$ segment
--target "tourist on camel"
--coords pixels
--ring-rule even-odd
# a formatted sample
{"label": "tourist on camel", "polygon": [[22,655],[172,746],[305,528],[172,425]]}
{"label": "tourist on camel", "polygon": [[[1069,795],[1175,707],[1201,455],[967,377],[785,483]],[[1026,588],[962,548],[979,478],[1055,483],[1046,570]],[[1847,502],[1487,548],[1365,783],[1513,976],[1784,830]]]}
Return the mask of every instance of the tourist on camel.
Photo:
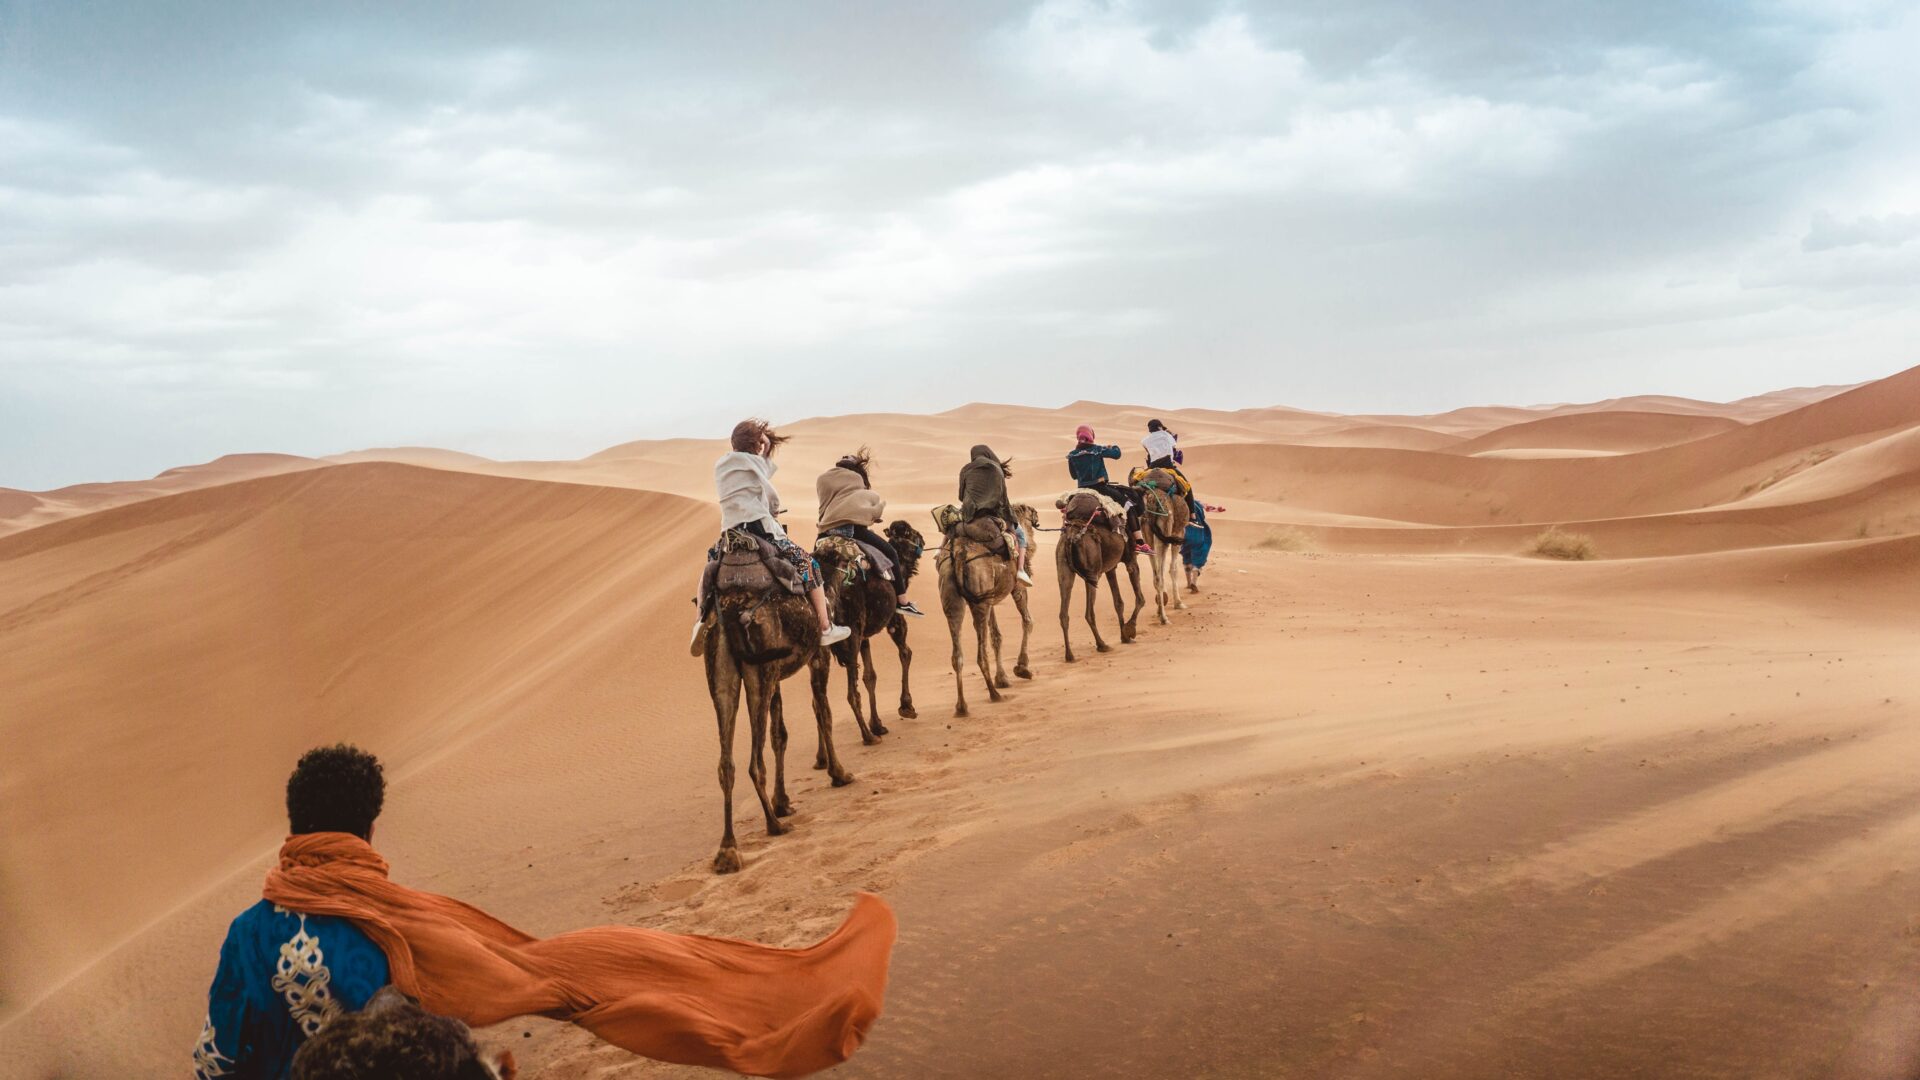
{"label": "tourist on camel", "polygon": [[1012,508],[1005,481],[1011,474],[1010,465],[1001,461],[990,448],[983,444],[971,448],[969,462],[959,473],[960,519],[954,531],[965,531],[971,538],[984,543],[994,543],[974,523],[987,522],[1001,530],[1001,540],[1009,535],[1018,581],[1029,586],[1033,583],[1027,571],[1027,539]]}
{"label": "tourist on camel", "polygon": [[1096,490],[1126,510],[1124,527],[1137,551],[1151,552],[1139,534],[1139,509],[1132,488],[1110,482],[1105,461],[1122,459],[1122,451],[1119,445],[1096,445],[1094,429],[1082,424],[1076,431],[1076,446],[1067,454],[1068,470],[1079,488]]}
{"label": "tourist on camel", "polygon": [[[379,947],[349,919],[261,899],[236,917],[228,928],[209,993],[206,1021],[193,1057],[196,1078],[239,1077],[285,1080],[300,1047],[340,1015],[363,1007],[389,980],[389,960]],[[294,838],[317,834],[345,834],[370,842],[374,821],[382,807],[385,787],[382,767],[371,755],[345,745],[311,750],[301,757],[285,788],[289,829]]]}
{"label": "tourist on camel", "polygon": [[[830,620],[818,565],[809,553],[791,541],[776,517],[783,512],[771,479],[777,468],[770,457],[786,438],[775,433],[766,421],[752,418],[737,423],[731,435],[731,451],[722,455],[715,464],[714,472],[722,518],[722,532],[737,528],[772,544],[779,556],[793,566],[802,581],[822,631],[821,646],[831,645],[850,637],[850,630]],[[701,595],[690,647],[691,655],[703,656],[706,630],[706,596]],[[718,546],[709,551],[709,563],[721,556]]]}
{"label": "tourist on camel", "polygon": [[[303,755],[287,788],[291,830],[262,886],[262,901],[233,921],[210,996],[210,1020],[194,1056],[197,1076],[287,1080],[296,1057],[350,1010],[367,1005],[381,983],[418,1002],[420,1009],[476,1028],[534,1014],[575,1024],[609,1044],[663,1062],[728,1070],[752,1076],[799,1077],[837,1065],[856,1051],[880,1013],[897,923],[885,901],[863,892],[838,930],[805,949],[786,949],[717,937],[675,934],[634,925],[599,926],[537,939],[464,902],[397,884],[370,840],[385,792],[381,763],[355,746],[339,745]],[[408,1077],[412,1072],[372,1072],[361,1076]]]}
{"label": "tourist on camel", "polygon": [[1178,436],[1166,428],[1160,419],[1151,419],[1148,424],[1148,434],[1141,442],[1146,452],[1148,469],[1162,469],[1169,472],[1176,478],[1183,489],[1181,493],[1189,504],[1190,512],[1196,515],[1200,513],[1198,503],[1193,495],[1192,485],[1180,467],[1183,456],[1177,444]]}
{"label": "tourist on camel", "polygon": [[920,618],[925,614],[904,596],[907,585],[898,569],[901,559],[894,545],[870,527],[884,516],[886,504],[871,488],[870,471],[871,455],[865,446],[854,453],[841,458],[817,479],[816,491],[819,508],[818,528],[821,535],[837,535],[854,539],[879,550],[889,560],[887,570],[898,598],[897,613]]}

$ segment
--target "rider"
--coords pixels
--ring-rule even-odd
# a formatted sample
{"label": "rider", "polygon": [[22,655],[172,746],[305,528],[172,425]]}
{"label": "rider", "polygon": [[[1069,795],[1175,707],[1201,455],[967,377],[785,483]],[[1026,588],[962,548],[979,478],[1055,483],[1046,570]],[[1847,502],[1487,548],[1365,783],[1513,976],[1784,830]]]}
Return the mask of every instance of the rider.
{"label": "rider", "polygon": [[1012,509],[1006,486],[1006,478],[1011,475],[1010,466],[999,459],[990,448],[983,444],[971,448],[969,463],[959,473],[960,522],[955,531],[981,518],[997,520],[1005,532],[1011,534],[1017,578],[1024,584],[1034,584],[1027,571],[1026,537]]}
{"label": "rider", "polygon": [[1192,485],[1181,469],[1180,462],[1183,455],[1177,445],[1178,436],[1167,429],[1159,419],[1151,419],[1148,425],[1148,435],[1141,441],[1147,456],[1149,469],[1163,469],[1173,474],[1184,489],[1184,494],[1190,510],[1190,515],[1200,515],[1199,504],[1192,494]]}
{"label": "rider", "polygon": [[921,617],[925,614],[904,596],[906,584],[898,570],[900,563],[899,553],[892,543],[871,528],[884,514],[886,503],[871,488],[869,469],[872,454],[863,446],[853,454],[841,458],[815,481],[819,507],[819,534],[845,536],[878,549],[889,561],[892,568],[892,581],[897,597],[897,611],[906,616]]}
{"label": "rider", "polygon": [[1076,431],[1076,447],[1066,455],[1069,471],[1079,488],[1095,490],[1113,500],[1126,511],[1125,528],[1137,550],[1150,551],[1139,536],[1139,509],[1132,489],[1110,482],[1105,460],[1118,460],[1123,456],[1119,445],[1099,445],[1095,443],[1095,433],[1089,425],[1080,425]]}
{"label": "rider", "polygon": [[[731,451],[718,458],[714,471],[722,518],[722,532],[738,528],[772,544],[782,558],[797,570],[822,630],[821,645],[830,645],[850,637],[849,628],[831,622],[822,585],[820,569],[809,553],[790,540],[775,517],[783,511],[770,479],[778,467],[770,459],[773,451],[787,439],[774,432],[766,420],[749,418],[736,425],[731,435]],[[705,619],[698,615],[690,648],[695,656],[704,654]],[[709,551],[709,561],[719,558],[718,546]],[[703,615],[706,597],[700,597]]]}

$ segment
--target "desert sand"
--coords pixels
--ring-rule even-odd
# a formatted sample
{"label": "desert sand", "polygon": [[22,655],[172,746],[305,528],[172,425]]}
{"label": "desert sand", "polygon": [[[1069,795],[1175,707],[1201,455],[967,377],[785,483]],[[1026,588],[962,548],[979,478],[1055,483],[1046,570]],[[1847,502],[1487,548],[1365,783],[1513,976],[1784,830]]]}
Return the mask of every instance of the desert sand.
{"label": "desert sand", "polygon": [[[1432,416],[1340,416],[1292,409],[1182,410],[1083,402],[1055,410],[983,403],[932,416],[869,414],[791,421],[778,475],[796,539],[811,540],[812,478],[838,454],[867,443],[891,513],[923,528],[975,441],[1014,459],[1013,489],[1053,524],[1072,427],[1085,421],[1136,459],[1147,417],[1180,431],[1202,497],[1225,506],[1204,590],[1164,628],[1143,617],[1139,642],[1096,656],[1074,609],[1080,663],[1063,664],[1051,557],[1039,558],[1033,679],[953,720],[947,632],[938,615],[913,623],[915,721],[891,718],[900,672],[890,646],[875,645],[891,736],[862,748],[834,687],[839,749],[858,782],[837,790],[811,769],[812,725],[795,727],[795,833],[767,839],[749,793],[738,808],[746,871],[718,878],[707,868],[720,831],[713,720],[700,666],[684,654],[697,562],[716,529],[708,472],[718,439],[626,443],[578,460],[505,462],[430,447],[363,451],[322,459],[250,453],[141,480],[0,496],[0,1046],[0,1075],[28,1078],[180,1076],[197,1033],[224,923],[252,898],[283,825],[280,788],[301,749],[346,738],[384,757],[392,786],[376,839],[402,881],[472,901],[536,934],[613,920],[798,945],[834,924],[857,888],[886,894],[903,923],[887,1014],[842,1075],[888,1077],[1916,1076],[1920,1067],[1920,550],[1920,368],[1866,386],[1790,390],[1727,404],[1642,396],[1584,405],[1478,407]],[[632,1058],[561,1024],[529,1019],[482,1032],[550,1080],[702,1075]],[[1568,563],[1525,554],[1550,523],[1591,536],[1599,558]],[[930,574],[910,594],[937,610]],[[804,722],[804,681],[787,684]]]}

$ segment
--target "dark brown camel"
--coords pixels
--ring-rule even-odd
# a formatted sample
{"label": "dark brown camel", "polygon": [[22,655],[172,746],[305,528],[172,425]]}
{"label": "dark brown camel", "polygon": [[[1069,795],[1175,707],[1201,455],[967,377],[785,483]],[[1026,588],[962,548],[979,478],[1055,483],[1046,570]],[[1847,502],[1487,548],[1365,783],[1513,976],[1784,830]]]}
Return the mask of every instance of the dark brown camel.
{"label": "dark brown camel", "polygon": [[1186,500],[1178,492],[1179,484],[1173,474],[1163,469],[1150,469],[1133,484],[1141,502],[1141,522],[1143,535],[1153,551],[1150,556],[1155,587],[1156,616],[1161,625],[1169,623],[1165,610],[1170,602],[1177,610],[1186,610],[1184,599],[1178,588],[1174,572],[1190,513]]}
{"label": "dark brown camel", "polygon": [[[1137,617],[1145,602],[1136,552],[1125,534],[1107,523],[1099,496],[1085,491],[1068,495],[1061,503],[1064,522],[1061,539],[1056,548],[1056,568],[1061,597],[1060,615],[1066,662],[1074,662],[1070,630],[1070,602],[1076,578],[1085,582],[1085,616],[1099,653],[1112,651],[1099,633],[1096,616],[1096,597],[1100,575],[1106,576],[1123,643],[1134,642],[1137,632]],[[1119,591],[1117,569],[1124,562],[1136,597],[1131,615],[1124,613],[1124,600]]]}
{"label": "dark brown camel", "polygon": [[[1014,674],[1023,679],[1033,678],[1028,663],[1028,648],[1032,625],[1026,586],[1018,581],[1009,538],[1003,551],[956,531],[948,534],[936,560],[942,607],[948,623],[952,645],[951,664],[956,680],[955,717],[968,716],[963,674],[964,656],[960,637],[962,620],[971,612],[976,639],[976,659],[992,702],[1004,700],[1000,690],[1011,685],[1001,660],[1002,636],[994,611],[1000,601],[1011,596],[1022,620],[1022,636]],[[1030,506],[1014,503],[1014,514],[1032,537],[1037,535],[1038,513]],[[992,667],[988,663],[989,638],[992,646]]]}
{"label": "dark brown camel", "polygon": [[[902,669],[901,716],[914,717],[908,685],[911,652],[906,643],[906,621],[896,610],[898,599],[895,583],[873,572],[868,558],[851,539],[825,535],[815,544],[814,555],[822,567],[829,608],[837,622],[850,628],[852,637],[814,655],[810,663],[815,714],[827,712],[826,687],[832,659],[846,668],[848,700],[865,745],[874,745],[888,730],[880,719],[877,697],[877,677],[872,659],[871,640],[884,630],[891,634],[900,652]],[[901,556],[895,571],[902,583],[910,581],[917,568],[922,537],[903,520],[888,526],[887,536]],[[815,768],[827,768],[824,745],[816,757]],[[863,675],[868,707],[863,712],[860,690]]]}
{"label": "dark brown camel", "polygon": [[[784,787],[784,754],[788,738],[779,683],[808,665],[819,650],[820,627],[808,600],[784,589],[761,558],[756,543],[744,533],[730,532],[722,542],[724,553],[717,577],[704,654],[708,681],[718,723],[720,744],[719,779],[723,793],[725,829],[713,866],[717,873],[737,872],[743,864],[733,831],[734,725],[744,689],[752,743],[749,773],[764,811],[769,835],[780,835],[788,830],[779,819],[791,815],[794,809]],[[835,787],[854,781],[839,761],[832,742],[831,715],[824,707],[824,695],[816,695],[815,715],[822,757]],[[767,794],[764,752],[770,728],[775,763],[773,796]]]}

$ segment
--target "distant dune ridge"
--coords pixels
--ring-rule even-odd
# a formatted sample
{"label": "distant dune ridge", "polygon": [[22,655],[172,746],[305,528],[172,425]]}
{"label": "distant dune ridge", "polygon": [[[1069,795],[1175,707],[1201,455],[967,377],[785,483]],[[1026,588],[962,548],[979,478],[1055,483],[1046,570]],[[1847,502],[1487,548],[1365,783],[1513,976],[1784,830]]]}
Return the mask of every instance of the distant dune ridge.
{"label": "distant dune ridge", "polygon": [[[1112,695],[1106,661],[1060,665],[1050,557],[1042,557],[1036,635],[1042,679],[969,725],[906,721],[887,742],[849,755],[862,784],[840,793],[815,788],[804,679],[789,684],[787,714],[803,810],[796,836],[756,845],[738,882],[714,884],[700,869],[716,830],[711,705],[684,647],[698,562],[716,527],[709,472],[720,438],[628,442],[573,461],[502,461],[427,447],[371,449],[321,459],[247,452],[133,481],[0,493],[0,792],[0,1032],[23,1075],[146,1075],[175,1070],[190,1047],[220,925],[249,894],[275,841],[285,771],[304,747],[345,738],[381,752],[396,782],[381,837],[402,881],[471,898],[540,934],[614,916],[791,943],[832,922],[852,886],[904,888],[900,1011],[846,1070],[926,1071],[914,1053],[983,1018],[937,993],[940,945],[915,936],[914,920],[970,919],[965,882],[1022,880],[1040,865],[1067,882],[1112,850],[1131,853],[1158,949],[1195,918],[1124,821],[1184,820],[1166,805],[1220,807],[1291,785],[1380,784],[1382,818],[1327,820],[1313,844],[1380,844],[1430,812],[1379,774],[1418,774],[1410,753],[1477,763],[1495,736],[1541,747],[1671,738],[1779,702],[1769,658],[1806,654],[1808,680],[1856,649],[1806,732],[1779,713],[1779,739],[1862,737],[1879,747],[1747,807],[1757,818],[1877,792],[1901,830],[1909,789],[1882,765],[1920,747],[1888,718],[1920,700],[1920,684],[1898,662],[1920,593],[1920,367],[1874,383],[1776,392],[1725,405],[1653,396],[1534,408],[1491,406],[1428,416],[1339,416],[1292,409],[1186,410],[1080,401],[1060,410],[976,403],[933,416],[881,413],[787,421],[778,481],[797,539],[811,541],[813,477],[841,454],[868,444],[889,513],[927,531],[926,508],[949,499],[969,445],[984,441],[1014,463],[1011,487],[1051,524],[1074,426],[1088,422],[1135,465],[1148,418],[1179,431],[1200,495],[1229,509],[1215,518],[1219,564],[1188,622],[1151,634],[1133,655],[1181,660],[1135,670],[1172,707],[1202,684],[1209,714],[1198,728]],[[1417,849],[1363,869],[1384,892],[1340,895],[1361,927],[1427,918],[1418,896],[1436,872]],[[999,804],[1023,836],[1071,835],[1036,863],[1015,843],[975,851],[968,838],[990,835],[964,777],[1021,775],[1040,787]],[[952,691],[931,583],[919,582],[915,681],[922,708]],[[583,1077],[618,1062],[540,1027],[532,1076]],[[1120,723],[1120,737],[1166,768],[1111,785],[1083,755]],[[1594,561],[1550,565],[1522,553],[1550,525],[1592,538]],[[1673,709],[1615,718],[1615,674],[1632,668],[1639,684],[1675,694]],[[1871,844],[1845,865],[1864,897],[1907,863]],[[1463,770],[1420,798],[1465,792],[1466,837],[1520,835],[1472,817],[1474,782]],[[1229,796],[1206,740],[1227,729],[1248,731]],[[1726,669],[1681,682],[1674,649],[1731,649]],[[1063,937],[1060,965],[1089,965],[1132,942],[1096,941],[1080,954]],[[1615,928],[1647,955],[1686,946],[1625,922]],[[1271,881],[1253,888],[1284,923],[1298,898]],[[62,1035],[81,1025],[112,1025],[112,1045],[82,1046]],[[1494,854],[1527,867],[1531,848],[1462,856],[1481,875]],[[1485,606],[1471,628],[1435,621],[1460,604]],[[1005,1046],[944,1050],[986,1068],[1019,1032]],[[1426,727],[1395,727],[1416,685]],[[1533,649],[1545,682],[1513,665],[1514,649]],[[991,741],[1019,718],[1031,748]],[[1560,633],[1606,644],[1552,652]],[[1308,956],[1319,932],[1287,921]],[[1048,770],[1076,760],[1087,773],[1067,782]],[[1106,888],[1087,879],[1060,912]],[[1678,886],[1645,905],[1694,903]],[[884,648],[881,699],[898,675]],[[1621,971],[1614,953],[1577,971]],[[1289,829],[1318,821],[1305,803]],[[1397,742],[1354,749],[1389,729]]]}

